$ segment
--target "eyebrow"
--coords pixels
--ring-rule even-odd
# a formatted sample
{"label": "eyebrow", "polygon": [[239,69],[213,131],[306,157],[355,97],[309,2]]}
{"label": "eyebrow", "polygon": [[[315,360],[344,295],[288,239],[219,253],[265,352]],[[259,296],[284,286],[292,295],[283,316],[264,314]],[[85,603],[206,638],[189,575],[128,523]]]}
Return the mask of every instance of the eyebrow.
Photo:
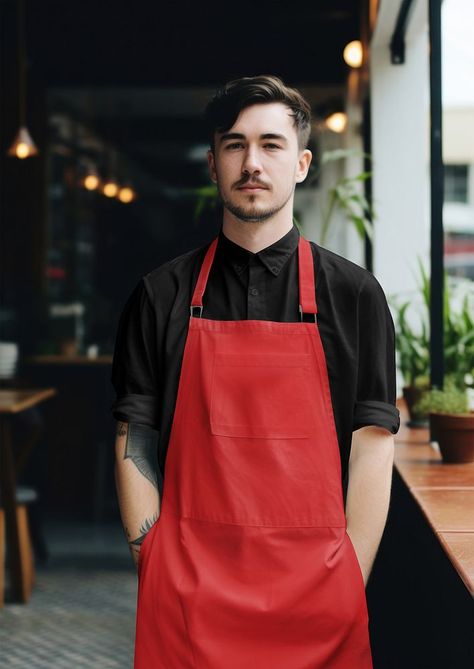
{"label": "eyebrow", "polygon": [[[275,139],[287,144],[288,142],[287,138],[284,135],[276,133],[265,133],[260,135],[260,139]],[[240,133],[232,132],[234,133],[225,133],[221,136],[220,141],[221,143],[225,141],[237,139],[242,140],[246,138],[244,134]]]}

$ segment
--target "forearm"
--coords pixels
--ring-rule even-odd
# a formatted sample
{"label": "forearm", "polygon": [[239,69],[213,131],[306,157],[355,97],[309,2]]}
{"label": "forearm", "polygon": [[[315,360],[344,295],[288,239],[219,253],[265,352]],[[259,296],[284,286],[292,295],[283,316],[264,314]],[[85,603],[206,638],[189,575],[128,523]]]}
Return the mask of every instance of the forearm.
{"label": "forearm", "polygon": [[137,564],[140,548],[144,538],[151,527],[158,518],[160,513],[160,503],[157,479],[157,448],[158,432],[145,426],[132,423],[118,422],[115,445],[115,481],[123,527],[134,562]]}
{"label": "forearm", "polygon": [[349,479],[346,502],[347,531],[354,546],[364,577],[365,584],[367,583],[386,523],[389,508],[392,477],[394,449],[394,437],[386,430],[372,425],[356,430],[353,434],[349,467]]}

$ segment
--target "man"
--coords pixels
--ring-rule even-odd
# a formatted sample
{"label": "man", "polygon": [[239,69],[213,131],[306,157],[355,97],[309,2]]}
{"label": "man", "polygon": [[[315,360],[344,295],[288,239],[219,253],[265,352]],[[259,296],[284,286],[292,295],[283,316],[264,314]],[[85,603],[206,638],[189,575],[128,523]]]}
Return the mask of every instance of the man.
{"label": "man", "polygon": [[270,75],[233,80],[219,90],[206,108],[210,145],[208,160],[211,179],[216,183],[223,206],[222,226],[216,239],[159,267],[141,278],[123,310],[118,329],[112,379],[118,396],[112,410],[119,422],[116,443],[116,481],[123,523],[139,571],[134,669],[166,668],[363,669],[372,668],[365,587],[385,524],[389,502],[394,442],[400,419],[395,404],[394,327],[382,288],[370,272],[302,237],[293,223],[294,188],[306,178],[312,155],[306,147],[310,132],[311,110],[301,94]]}

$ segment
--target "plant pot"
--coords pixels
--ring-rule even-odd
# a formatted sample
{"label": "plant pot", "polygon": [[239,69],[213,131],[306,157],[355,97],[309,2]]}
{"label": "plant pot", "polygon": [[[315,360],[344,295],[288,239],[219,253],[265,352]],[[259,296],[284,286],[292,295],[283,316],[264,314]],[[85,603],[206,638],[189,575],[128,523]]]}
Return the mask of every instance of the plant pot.
{"label": "plant pot", "polygon": [[411,386],[403,386],[403,395],[409,414],[410,419],[407,424],[410,427],[425,427],[428,425],[429,417],[427,413],[419,413],[414,411],[413,407],[418,400],[419,400],[426,389],[421,387],[411,385]]}
{"label": "plant pot", "polygon": [[474,412],[456,414],[436,413],[430,413],[429,416],[433,437],[438,442],[443,461],[446,463],[463,463],[474,462]]}

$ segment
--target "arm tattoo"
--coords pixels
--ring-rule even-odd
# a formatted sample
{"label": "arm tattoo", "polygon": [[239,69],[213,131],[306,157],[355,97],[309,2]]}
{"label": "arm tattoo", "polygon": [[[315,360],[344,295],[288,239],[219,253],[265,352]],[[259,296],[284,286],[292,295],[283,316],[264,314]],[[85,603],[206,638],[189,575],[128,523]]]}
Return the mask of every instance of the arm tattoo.
{"label": "arm tattoo", "polygon": [[158,431],[150,427],[136,423],[129,423],[127,429],[124,423],[119,423],[117,430],[117,435],[124,436],[126,433],[126,441],[124,459],[130,458],[134,464],[143,476],[144,476],[158,489],[157,472],[157,453]]}
{"label": "arm tattoo", "polygon": [[116,432],[117,436],[125,436],[127,433],[127,424],[122,422],[118,422]]}
{"label": "arm tattoo", "polygon": [[140,536],[133,540],[129,540],[129,544],[136,546],[141,546],[142,543],[146,535],[151,528],[158,519],[158,514],[156,513],[150,518],[146,518],[144,522],[140,528]]}
{"label": "arm tattoo", "polygon": [[[117,435],[122,437],[126,435],[126,441],[124,455],[124,459],[129,458],[134,464],[143,476],[145,476],[158,490],[157,475],[157,453],[158,431],[144,425],[136,423],[129,423],[119,422],[117,426]],[[138,537],[132,540],[128,527],[124,527],[124,531],[130,548],[137,557],[144,539],[151,528],[159,518],[159,514],[156,511],[152,516],[146,518],[140,527],[140,533]]]}

